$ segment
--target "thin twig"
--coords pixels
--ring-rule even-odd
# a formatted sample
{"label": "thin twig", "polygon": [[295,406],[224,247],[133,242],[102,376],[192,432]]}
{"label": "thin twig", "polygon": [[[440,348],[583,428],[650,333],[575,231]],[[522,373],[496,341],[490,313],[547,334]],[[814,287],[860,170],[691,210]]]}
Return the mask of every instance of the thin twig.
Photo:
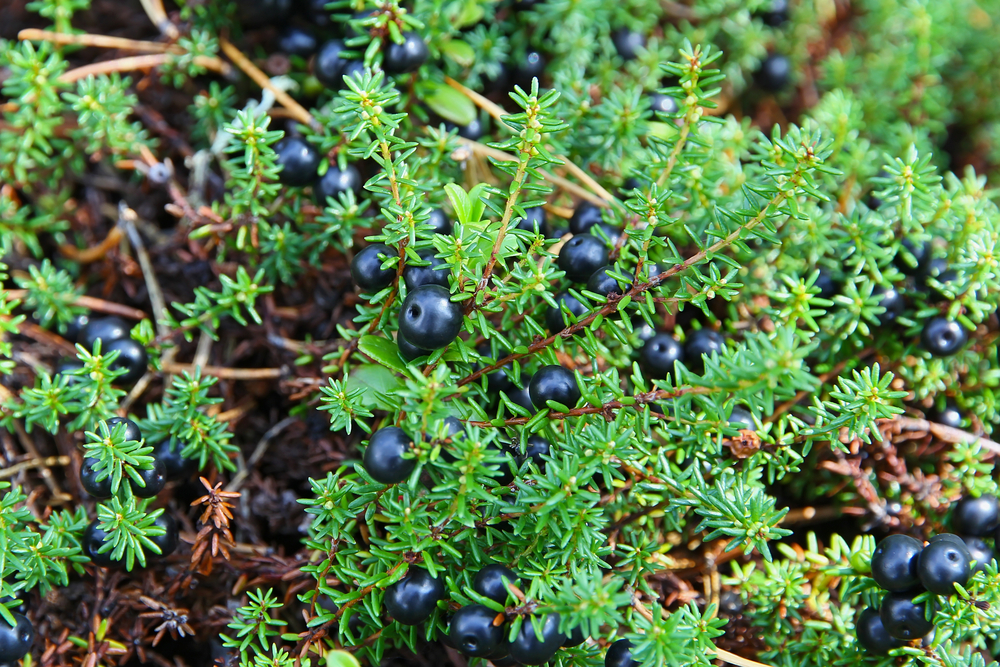
{"label": "thin twig", "polygon": [[996,455],[1000,455],[1000,443],[970,433],[966,431],[941,424],[921,419],[902,417],[898,417],[890,421],[904,431],[928,431],[933,435],[941,440],[951,443],[979,444]]}
{"label": "thin twig", "polygon": [[[64,73],[59,77],[60,81],[71,83],[92,75],[148,69],[161,66],[177,56],[173,54],[151,54],[153,55],[133,56],[95,63],[70,70]],[[223,61],[217,57],[195,56],[192,61],[196,65],[225,75],[230,72],[229,66]]]}
{"label": "thin twig", "polygon": [[[90,310],[104,313],[117,315],[131,319],[140,320],[147,317],[146,313],[140,310],[94,297],[84,296],[78,296],[72,302],[73,304]],[[11,299],[24,298],[27,294],[27,290],[17,289],[15,290],[7,290],[7,294]]]}
{"label": "thin twig", "polygon": [[144,243],[136,228],[135,223],[137,216],[134,211],[122,202],[120,203],[119,224],[123,226],[135,252],[143,274],[153,311],[153,318],[158,334],[162,337],[169,335],[171,329],[164,323],[169,315],[164,297],[149,256],[145,248]]}
{"label": "thin twig", "polygon": [[18,439],[25,451],[32,459],[42,461],[37,467],[41,469],[41,475],[44,481],[53,495],[53,501],[60,502],[71,499],[71,496],[64,493],[55,478],[45,461],[40,455],[33,442],[19,421],[13,420],[13,425],[18,437]]}
{"label": "thin twig", "polygon": [[71,459],[67,456],[50,456],[50,457],[26,460],[8,467],[0,471],[0,479],[6,479],[15,476],[22,471],[38,467],[59,466],[69,465]]}
{"label": "thin twig", "polygon": [[93,47],[116,49],[149,53],[171,53],[182,55],[187,52],[178,45],[164,43],[129,39],[111,36],[84,33],[80,34],[63,33],[36,29],[23,29],[18,34],[18,39],[24,41],[46,41],[58,44],[70,44]]}
{"label": "thin twig", "polygon": [[180,35],[178,29],[168,18],[163,5],[162,0],[140,0],[145,11],[153,23],[164,35],[173,40],[177,39]]}
{"label": "thin twig", "polygon": [[257,464],[264,455],[270,442],[282,432],[286,428],[298,420],[297,417],[288,417],[269,429],[261,438],[250,457],[246,462],[245,466],[241,468],[225,488],[226,491],[234,492],[239,490],[248,476],[251,468]]}
{"label": "thin twig", "polygon": [[162,371],[174,374],[186,372],[193,373],[200,370],[203,375],[208,375],[224,379],[243,380],[275,379],[280,378],[284,375],[284,370],[280,368],[264,368],[250,369],[209,366],[196,366],[192,364],[172,363],[162,363]]}
{"label": "thin twig", "polygon": [[713,650],[715,657],[729,664],[739,667],[769,667],[768,665],[751,659],[744,658],[721,648],[715,647]]}

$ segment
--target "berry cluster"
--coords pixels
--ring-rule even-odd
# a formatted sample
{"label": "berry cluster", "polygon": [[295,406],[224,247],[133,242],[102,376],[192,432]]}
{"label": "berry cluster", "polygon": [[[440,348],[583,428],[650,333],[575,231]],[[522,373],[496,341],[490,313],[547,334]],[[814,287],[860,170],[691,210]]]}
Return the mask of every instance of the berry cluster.
{"label": "berry cluster", "polygon": [[[130,328],[127,322],[116,316],[110,316],[92,319],[86,315],[76,316],[70,324],[65,335],[67,340],[81,345],[89,351],[106,355],[112,352],[117,352],[118,356],[110,366],[112,370],[125,370],[123,374],[117,378],[116,382],[126,385],[135,384],[148,369],[148,356],[145,348],[130,336]],[[68,360],[59,365],[57,374],[83,367],[79,361]]]}

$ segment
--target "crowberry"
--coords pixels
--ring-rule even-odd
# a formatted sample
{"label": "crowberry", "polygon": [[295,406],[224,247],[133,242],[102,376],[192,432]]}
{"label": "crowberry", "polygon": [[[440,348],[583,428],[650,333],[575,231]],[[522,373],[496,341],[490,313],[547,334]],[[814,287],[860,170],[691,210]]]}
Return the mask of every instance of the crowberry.
{"label": "crowberry", "polygon": [[951,521],[952,527],[958,534],[979,537],[987,536],[1000,525],[1000,504],[996,496],[985,494],[978,497],[964,497],[957,504],[952,514]]}
{"label": "crowberry", "polygon": [[449,638],[458,650],[466,655],[474,657],[484,657],[490,654],[501,644],[504,634],[504,629],[502,625],[494,625],[494,620],[498,614],[484,605],[474,604],[460,608],[451,618],[449,630]]}
{"label": "crowberry", "polygon": [[568,280],[579,283],[585,282],[599,269],[606,265],[608,258],[608,252],[605,243],[598,237],[588,234],[578,234],[566,241],[559,252],[558,261],[559,268],[565,272]]}
{"label": "crowberry", "polygon": [[953,355],[963,348],[967,341],[967,333],[963,326],[955,321],[943,316],[938,316],[927,321],[921,334],[921,344],[932,356],[945,357]]}
{"label": "crowberry", "polygon": [[537,636],[530,618],[524,618],[520,629],[516,638],[511,642],[509,651],[510,657],[524,665],[542,665],[549,661],[560,648],[565,638],[558,630],[560,618],[558,614],[553,613],[547,615],[542,624],[541,637]]}
{"label": "crowberry", "polygon": [[35,632],[33,626],[27,618],[19,613],[12,613],[15,622],[12,627],[0,616],[0,664],[16,662],[25,656],[30,650],[34,640]]}
{"label": "crowberry", "polygon": [[427,60],[429,53],[427,45],[419,35],[413,32],[403,32],[403,44],[399,44],[390,41],[384,52],[383,67],[387,73],[396,74],[414,72]]}
{"label": "crowberry", "polygon": [[925,603],[915,603],[912,599],[923,592],[918,592],[909,593],[901,592],[889,593],[883,598],[880,608],[880,618],[885,629],[891,637],[904,641],[908,641],[920,638],[927,634],[933,627],[933,623],[925,618]]}
{"label": "crowberry", "polygon": [[475,592],[500,604],[506,604],[509,594],[507,584],[520,585],[517,575],[509,569],[499,564],[489,564],[479,570],[473,580],[472,587]]}
{"label": "crowberry", "polygon": [[856,624],[856,633],[859,643],[867,652],[878,655],[886,654],[889,650],[902,646],[903,642],[890,636],[883,625],[879,613],[874,609],[866,608],[861,614]]}
{"label": "crowberry", "polygon": [[395,427],[386,427],[373,432],[363,456],[363,465],[368,474],[377,482],[387,485],[396,484],[407,479],[417,464],[415,459],[403,457],[410,448],[411,440],[402,429]]}
{"label": "crowberry", "polygon": [[384,602],[387,610],[394,620],[403,625],[417,625],[430,617],[436,607],[437,602],[445,597],[444,584],[438,579],[431,577],[427,571],[416,567],[411,567],[402,579],[386,588]]}
{"label": "crowberry", "polygon": [[893,592],[901,592],[911,590],[919,584],[917,566],[922,547],[921,543],[914,538],[901,534],[894,534],[887,537],[880,542],[873,554],[871,561],[871,574],[876,583],[885,590]]}
{"label": "crowberry", "polygon": [[353,258],[350,269],[352,278],[359,288],[366,292],[373,293],[385,288],[391,284],[396,275],[396,271],[392,268],[382,268],[382,264],[386,259],[396,255],[389,247],[383,244],[374,244],[368,246],[357,253]]}
{"label": "crowberry", "polygon": [[532,404],[539,409],[545,408],[547,401],[554,401],[572,409],[580,398],[581,394],[573,372],[559,365],[549,365],[541,368],[532,378],[529,385],[529,394]]}
{"label": "crowberry", "polygon": [[274,149],[277,156],[277,164],[282,167],[278,178],[283,184],[291,186],[307,186],[316,180],[320,160],[320,156],[317,150],[303,138],[294,136],[285,138],[275,144]]}

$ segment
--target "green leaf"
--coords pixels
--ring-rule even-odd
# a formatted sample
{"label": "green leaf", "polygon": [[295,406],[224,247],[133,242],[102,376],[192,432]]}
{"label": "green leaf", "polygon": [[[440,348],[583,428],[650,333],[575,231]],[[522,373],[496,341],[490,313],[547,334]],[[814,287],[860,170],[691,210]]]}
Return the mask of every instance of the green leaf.
{"label": "green leaf", "polygon": [[327,653],[326,658],[327,667],[360,667],[360,663],[358,661],[352,654],[345,651],[334,650]]}
{"label": "green leaf", "polygon": [[433,111],[443,118],[458,125],[468,125],[476,118],[476,108],[473,102],[458,91],[445,84],[430,82],[423,86],[422,99]]}
{"label": "green leaf", "polygon": [[361,352],[383,365],[398,371],[405,371],[406,365],[400,357],[398,351],[398,346],[390,339],[378,336],[366,335],[361,338],[359,344],[359,348]]}
{"label": "green leaf", "polygon": [[392,410],[396,408],[388,399],[388,397],[403,389],[403,383],[393,372],[383,366],[371,364],[366,364],[353,369],[348,377],[347,387],[348,391],[357,388],[363,389],[359,396],[359,400],[366,408],[381,410]]}
{"label": "green leaf", "polygon": [[445,191],[451,202],[456,216],[461,224],[469,224],[471,219],[470,215],[470,200],[469,196],[462,187],[454,183],[448,183],[444,185]]}
{"label": "green leaf", "polygon": [[453,21],[454,28],[461,28],[474,25],[484,18],[484,10],[482,5],[474,0],[467,0],[462,6],[460,11]]}
{"label": "green leaf", "polygon": [[475,61],[475,53],[471,46],[466,42],[458,39],[453,39],[442,44],[440,48],[444,55],[463,67],[469,67],[473,65]]}

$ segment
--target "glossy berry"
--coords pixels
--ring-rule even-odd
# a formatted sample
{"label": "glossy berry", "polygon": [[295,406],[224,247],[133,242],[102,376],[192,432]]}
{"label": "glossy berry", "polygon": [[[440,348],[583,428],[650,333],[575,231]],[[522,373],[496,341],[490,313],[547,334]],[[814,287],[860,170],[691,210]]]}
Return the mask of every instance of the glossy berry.
{"label": "glossy berry", "polygon": [[786,56],[779,54],[771,54],[762,62],[760,67],[756,74],[756,79],[759,85],[765,90],[771,92],[777,92],[783,89],[789,84],[791,77],[791,64]]}
{"label": "glossy berry", "polygon": [[929,632],[933,626],[932,622],[925,619],[925,603],[914,603],[913,598],[923,592],[911,593],[889,593],[883,598],[880,608],[880,618],[885,629],[891,637],[904,641],[908,641],[921,638]]}
{"label": "glossy berry", "polygon": [[543,236],[548,236],[550,232],[545,209],[542,206],[525,209],[525,217],[519,219],[515,229],[531,232],[537,232]]}
{"label": "glossy berry", "polygon": [[930,260],[931,246],[930,241],[915,243],[909,239],[902,239],[901,246],[893,260],[893,264],[903,273],[907,275],[917,275],[923,272]]}
{"label": "glossy berry", "polygon": [[744,408],[739,406],[734,406],[727,420],[731,426],[738,429],[756,431],[756,426],[751,412]]}
{"label": "glossy berry", "polygon": [[70,343],[76,343],[81,332],[90,321],[89,315],[80,315],[75,315],[66,326],[66,330],[63,337]]}
{"label": "glossy berry", "polygon": [[587,234],[577,234],[565,242],[559,253],[558,260],[558,267],[566,273],[566,278],[572,282],[584,283],[599,269],[606,265],[608,258],[608,252],[605,243],[597,237]]}
{"label": "glossy berry", "polygon": [[546,313],[546,325],[551,333],[556,333],[568,327],[571,323],[563,311],[564,309],[569,311],[574,317],[578,319],[584,315],[588,310],[585,305],[569,293],[565,292],[557,296],[555,300],[557,305],[555,308],[550,307]]}
{"label": "glossy berry", "polygon": [[700,329],[690,335],[684,346],[684,357],[688,365],[693,369],[700,370],[703,366],[703,355],[721,354],[725,346],[725,339],[721,334],[711,329]]}
{"label": "glossy berry", "polygon": [[892,592],[901,592],[910,590],[916,587],[919,583],[917,568],[922,545],[919,541],[909,536],[901,534],[894,534],[887,537],[880,542],[873,554],[871,561],[871,574],[876,583],[883,589]]}
{"label": "glossy berry", "polygon": [[98,482],[97,478],[100,473],[94,467],[99,461],[95,458],[88,457],[83,459],[81,467],[80,478],[81,484],[86,492],[91,496],[98,499],[106,499],[112,497],[112,481],[110,473]]}
{"label": "glossy berry", "polygon": [[411,343],[423,349],[433,350],[445,347],[457,337],[461,329],[463,316],[461,304],[451,301],[449,290],[436,284],[428,284],[417,288],[409,292],[402,305],[399,316],[399,332]]}
{"label": "glossy berry", "polygon": [[109,432],[113,432],[115,426],[121,423],[125,424],[124,433],[126,441],[142,441],[142,436],[139,427],[132,421],[128,419],[120,417],[114,417],[106,421]]}
{"label": "glossy berry", "polygon": [[281,168],[279,179],[281,183],[291,186],[304,186],[313,183],[318,177],[317,171],[320,161],[320,155],[314,146],[302,138],[293,136],[282,139],[274,147],[277,159],[277,163]]}
{"label": "glossy berry", "polygon": [[449,638],[457,650],[468,656],[477,657],[485,657],[494,651],[502,642],[504,635],[504,625],[497,626],[492,623],[498,614],[484,605],[474,604],[460,608],[452,617],[449,629]]}
{"label": "glossy berry", "polygon": [[956,272],[948,268],[949,266],[948,260],[944,258],[933,258],[923,266],[921,270],[917,275],[917,281],[919,286],[939,300],[948,298],[946,294],[939,288],[930,284],[931,279],[945,287],[956,278]]}
{"label": "glossy berry", "polygon": [[394,268],[382,268],[383,262],[390,257],[394,257],[396,253],[384,244],[372,244],[359,251],[353,258],[350,269],[352,278],[356,285],[363,291],[369,293],[375,293],[389,286],[397,274]]}
{"label": "glossy berry", "polygon": [[183,445],[173,438],[168,438],[155,445],[151,454],[154,458],[163,463],[166,475],[168,481],[187,479],[198,471],[198,460],[181,456]]}
{"label": "glossy berry", "polygon": [[350,78],[361,80],[365,73],[365,67],[363,61],[355,60],[346,60],[341,72],[341,89],[347,88],[347,84],[343,80]]}
{"label": "glossy berry", "polygon": [[632,288],[631,282],[626,282],[623,286],[619,284],[618,280],[609,273],[614,270],[612,266],[604,266],[593,273],[587,281],[587,289],[602,296],[608,296],[612,294],[623,294]]}
{"label": "glossy berry", "polygon": [[414,72],[427,60],[429,53],[427,45],[419,35],[413,32],[404,32],[402,45],[391,41],[386,45],[384,54],[383,67],[387,73],[396,74]]}
{"label": "glossy berry", "polygon": [[961,428],[964,420],[964,415],[957,405],[948,399],[941,410],[935,409],[930,413],[929,418],[931,421],[954,428]]}
{"label": "glossy berry", "polygon": [[929,543],[920,554],[918,566],[920,581],[928,591],[941,595],[952,595],[955,591],[954,584],[965,586],[971,576],[971,569],[970,565],[971,557],[968,550],[963,541],[940,541]]}
{"label": "glossy berry", "polygon": [[582,626],[577,626],[571,630],[569,636],[564,638],[562,645],[562,647],[567,648],[579,646],[586,641],[587,637],[583,630]]}
{"label": "glossy berry", "polygon": [[986,537],[1000,525],[1000,505],[996,496],[985,494],[979,497],[965,497],[957,503],[951,518],[951,526],[958,534],[979,537]]}
{"label": "glossy berry", "polygon": [[646,37],[641,33],[623,28],[617,30],[612,33],[612,40],[619,55],[626,61],[634,59],[638,57],[640,51],[644,49],[646,45]]}
{"label": "glossy berry", "polygon": [[108,345],[112,342],[129,336],[130,326],[122,319],[115,316],[111,316],[90,320],[80,333],[79,342],[85,349],[93,351],[97,339],[102,341],[102,350],[106,350]]}
{"label": "glossy berry", "polygon": [[89,524],[85,530],[82,540],[82,548],[83,554],[90,558],[96,565],[103,567],[112,567],[118,563],[111,558],[112,549],[100,554],[99,550],[104,546],[104,541],[108,534],[98,526],[98,522],[95,520]]}
{"label": "glossy berry", "polygon": [[873,295],[879,299],[878,304],[886,310],[877,316],[879,323],[885,325],[895,322],[905,311],[905,301],[901,293],[893,287],[886,287],[878,286],[873,291]]}
{"label": "glossy berry", "polygon": [[[507,375],[507,370],[510,366],[505,366],[491,373],[487,374],[488,384],[488,392],[493,393],[509,390],[513,385]],[[493,358],[489,344],[481,345],[477,350],[478,354],[482,357],[481,364],[484,366],[490,366],[498,360],[506,355],[502,350],[498,353],[498,357]]]}
{"label": "glossy berry", "polygon": [[861,614],[856,625],[856,633],[859,645],[868,653],[876,655],[886,654],[889,650],[902,646],[904,643],[894,638],[887,632],[877,611],[867,607]]}
{"label": "glossy berry", "polygon": [[504,582],[520,587],[520,580],[513,571],[499,564],[489,564],[479,570],[473,580],[472,587],[475,592],[500,604],[506,604],[508,599],[508,589]]}
{"label": "glossy berry", "polygon": [[146,373],[148,366],[148,357],[144,346],[131,338],[122,338],[101,346],[104,354],[114,351],[118,351],[118,357],[110,365],[111,370],[123,370],[126,372],[114,380],[115,384],[128,385],[133,385]]}
{"label": "glossy berry", "polygon": [[449,283],[448,279],[450,274],[448,264],[434,255],[434,249],[421,251],[418,254],[422,260],[429,262],[429,265],[419,266],[408,263],[403,272],[403,278],[408,290],[414,290],[422,285],[433,284],[448,288]]}
{"label": "glossy berry", "polygon": [[412,344],[404,337],[397,333],[397,337],[396,341],[401,357],[408,362],[413,361],[419,358],[429,355],[431,351],[422,349]]}
{"label": "glossy berry", "polygon": [[501,486],[509,486],[513,481],[516,475],[518,468],[518,464],[512,452],[506,447],[501,448],[494,444],[487,446],[491,454],[500,455],[502,459],[500,465],[493,468],[498,472],[491,477]]}
{"label": "glossy berry", "polygon": [[165,558],[175,551],[179,543],[179,532],[177,524],[175,520],[171,515],[164,512],[155,520],[154,525],[163,528],[166,532],[161,536],[150,537],[150,540],[160,548],[159,558]]}
{"label": "glossy berry", "polygon": [[331,166],[319,180],[314,187],[315,198],[319,204],[325,206],[329,197],[337,201],[340,194],[350,191],[356,195],[360,192],[362,185],[360,174],[354,166],[349,164],[342,170],[336,165]]}
{"label": "glossy berry", "polygon": [[485,133],[485,126],[477,116],[468,125],[459,125],[449,122],[445,123],[446,129],[450,131],[457,130],[458,136],[474,141],[478,141]]}
{"label": "glossy berry", "polygon": [[678,341],[667,333],[661,332],[656,334],[651,338],[645,341],[640,351],[640,363],[649,373],[652,378],[664,379],[673,373],[676,362],[684,359],[684,348]]}
{"label": "glossy berry", "polygon": [[411,438],[399,427],[386,427],[373,432],[363,456],[363,464],[366,471],[376,482],[387,485],[395,484],[406,480],[416,466],[416,459],[403,457],[408,452],[411,444]]}
{"label": "glossy berry", "polygon": [[436,603],[446,595],[442,580],[432,578],[426,570],[411,566],[407,573],[402,579],[386,588],[384,602],[388,612],[396,622],[405,625],[417,625],[430,617],[436,607]]}
{"label": "glossy berry", "polygon": [[787,21],[789,17],[789,5],[788,0],[772,0],[770,8],[760,14],[761,18],[765,24],[772,27],[776,27]]}
{"label": "glossy berry", "polygon": [[523,89],[530,87],[532,79],[541,77],[544,72],[547,63],[544,57],[538,51],[528,51],[518,65],[514,74],[515,83],[521,84]]}
{"label": "glossy berry", "polygon": [[639,667],[639,663],[632,658],[631,649],[631,642],[626,639],[618,640],[608,648],[605,658],[605,667]]}
{"label": "glossy berry", "polygon": [[592,227],[603,222],[603,216],[601,208],[589,202],[581,202],[574,211],[570,219],[569,226],[570,232],[575,235],[579,235],[589,233]]}
{"label": "glossy berry", "polygon": [[676,99],[668,95],[656,93],[649,97],[650,107],[654,114],[660,113],[670,115],[677,113],[678,109],[678,105]]}
{"label": "glossy berry", "polygon": [[533,375],[529,385],[529,394],[532,404],[539,409],[545,408],[547,401],[551,400],[573,409],[581,395],[573,372],[559,365],[546,365]]}
{"label": "glossy berry", "polygon": [[155,496],[163,489],[166,484],[167,478],[165,466],[162,461],[154,459],[152,468],[148,469],[136,469],[144,483],[142,487],[133,480],[131,482],[132,490],[134,495],[140,498],[151,498]]}
{"label": "glossy berry", "polygon": [[967,332],[959,323],[944,316],[939,316],[931,319],[926,322],[921,334],[921,344],[932,356],[945,357],[954,355],[964,347],[967,341]]}
{"label": "glossy berry", "polygon": [[317,51],[318,46],[318,42],[314,34],[297,27],[292,26],[288,26],[281,31],[278,40],[278,50],[288,55],[292,55],[307,58]]}
{"label": "glossy berry", "polygon": [[975,563],[972,570],[973,574],[984,570],[986,566],[995,558],[994,552],[982,538],[976,537],[965,537],[963,539],[969,552],[971,560]]}
{"label": "glossy berry", "polygon": [[347,61],[343,56],[343,52],[347,49],[341,40],[331,40],[324,43],[320,49],[313,63],[313,74],[322,84],[328,88],[336,90],[342,88],[342,72]]}
{"label": "glossy berry", "polygon": [[453,224],[444,211],[440,209],[432,209],[430,213],[429,218],[426,223],[432,227],[432,233],[446,235],[451,235],[453,228]]}
{"label": "glossy berry", "polygon": [[519,406],[525,409],[532,415],[536,414],[538,410],[534,406],[531,400],[529,390],[530,382],[532,378],[522,375],[520,379],[524,386],[521,388],[514,387],[504,391],[510,401]]}
{"label": "glossy berry", "polygon": [[541,457],[550,453],[551,446],[548,440],[537,435],[531,435],[527,440],[525,444],[525,453],[523,459],[525,461],[530,459],[542,472],[545,468],[545,460]]}
{"label": "glossy berry", "polygon": [[964,539],[957,535],[950,533],[942,533],[931,538],[928,542],[930,544],[941,542],[948,542],[960,546],[964,545]]}
{"label": "glossy berry", "polygon": [[21,659],[29,652],[33,643],[35,634],[34,628],[28,619],[20,613],[13,613],[15,623],[12,627],[0,616],[0,663],[12,663]]}
{"label": "glossy berry", "polygon": [[549,661],[560,648],[566,637],[558,631],[560,619],[559,614],[552,613],[547,615],[542,625],[541,638],[537,636],[530,618],[524,618],[517,636],[511,643],[509,651],[510,657],[524,665],[541,665]]}

